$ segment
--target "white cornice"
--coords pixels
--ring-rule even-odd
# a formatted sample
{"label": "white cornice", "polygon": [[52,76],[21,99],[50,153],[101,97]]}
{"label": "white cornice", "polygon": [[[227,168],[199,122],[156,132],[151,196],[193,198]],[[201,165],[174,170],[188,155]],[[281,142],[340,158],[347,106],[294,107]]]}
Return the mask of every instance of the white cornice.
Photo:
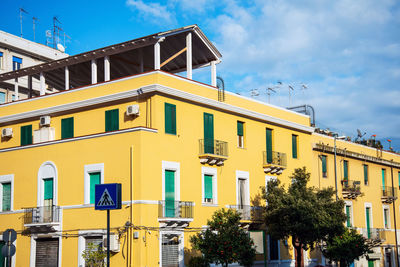
{"label": "white cornice", "polygon": [[132,88],[128,91],[118,93],[80,101],[75,102],[51,107],[7,116],[0,117],[0,125],[13,122],[14,121],[25,119],[34,118],[45,115],[50,115],[56,113],[89,106],[106,103],[112,101],[120,100],[134,97],[138,95],[138,89],[141,89],[141,93],[159,92],[168,95],[191,101],[230,112],[260,120],[269,123],[275,124],[280,126],[287,127],[300,131],[310,133],[314,132],[314,128],[264,114],[228,104],[224,102],[220,102],[215,100],[200,96],[172,88],[157,84],[146,86],[139,88]]}
{"label": "white cornice", "polygon": [[136,127],[132,128],[115,131],[101,133],[83,136],[66,139],[63,139],[34,144],[22,146],[8,148],[0,149],[0,153],[11,151],[19,150],[37,147],[52,145],[62,143],[77,141],[82,140],[95,138],[112,135],[125,133],[139,131],[146,131],[155,133],[159,132],[155,129],[153,129],[142,127]]}

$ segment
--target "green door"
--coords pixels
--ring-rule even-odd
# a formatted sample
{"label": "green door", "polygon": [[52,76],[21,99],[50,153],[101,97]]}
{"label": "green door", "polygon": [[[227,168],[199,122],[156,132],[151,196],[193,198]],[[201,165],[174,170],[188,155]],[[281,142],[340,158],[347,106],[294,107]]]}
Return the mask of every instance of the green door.
{"label": "green door", "polygon": [[213,120],[213,116],[212,114],[204,113],[204,153],[214,154],[214,133]]}
{"label": "green door", "polygon": [[366,208],[366,222],[367,226],[366,224],[367,230],[367,237],[369,238],[371,237],[370,222],[370,208],[368,208],[370,207]]}
{"label": "green door", "polygon": [[266,129],[266,157],[267,163],[272,163],[273,158],[272,153],[272,130],[270,129]]}
{"label": "green door", "polygon": [[347,227],[351,227],[351,221],[350,210],[350,206],[346,206],[345,209],[346,207],[346,217],[347,217],[346,221],[346,225]]}
{"label": "green door", "polygon": [[165,217],[175,217],[175,173],[174,171],[166,170],[165,173]]}
{"label": "green door", "polygon": [[384,192],[385,190],[385,169],[382,169],[382,188]]}

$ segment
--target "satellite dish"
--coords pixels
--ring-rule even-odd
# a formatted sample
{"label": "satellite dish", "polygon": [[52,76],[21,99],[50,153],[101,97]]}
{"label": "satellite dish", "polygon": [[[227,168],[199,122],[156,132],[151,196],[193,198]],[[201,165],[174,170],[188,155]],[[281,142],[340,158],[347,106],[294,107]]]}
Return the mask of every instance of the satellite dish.
{"label": "satellite dish", "polygon": [[59,43],[57,45],[57,49],[62,52],[65,52],[65,49],[63,45]]}

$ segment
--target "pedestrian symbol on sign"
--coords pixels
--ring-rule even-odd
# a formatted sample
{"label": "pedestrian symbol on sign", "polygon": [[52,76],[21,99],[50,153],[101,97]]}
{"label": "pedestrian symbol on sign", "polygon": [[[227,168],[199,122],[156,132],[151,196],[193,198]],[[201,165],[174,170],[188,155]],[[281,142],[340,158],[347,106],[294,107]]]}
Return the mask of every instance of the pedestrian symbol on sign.
{"label": "pedestrian symbol on sign", "polygon": [[114,206],[115,204],[110,195],[106,187],[105,189],[97,204],[97,206]]}

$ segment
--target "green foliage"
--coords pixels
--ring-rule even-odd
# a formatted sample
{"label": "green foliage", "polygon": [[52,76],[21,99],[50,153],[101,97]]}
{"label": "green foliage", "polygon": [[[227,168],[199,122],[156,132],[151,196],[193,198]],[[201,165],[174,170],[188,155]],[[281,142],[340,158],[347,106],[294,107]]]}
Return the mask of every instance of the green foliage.
{"label": "green foliage", "polygon": [[89,243],[87,249],[83,252],[82,257],[84,258],[85,262],[85,266],[90,267],[103,267],[104,265],[104,260],[106,256],[106,253],[102,247],[98,245],[92,244],[94,243]]}
{"label": "green foliage", "polygon": [[357,260],[361,257],[369,252],[370,248],[368,244],[367,239],[360,234],[358,234],[356,230],[352,229],[347,229],[342,235],[338,235],[334,237],[326,242],[326,247],[322,251],[324,256],[335,262],[340,262],[340,266],[347,266],[355,260]]}
{"label": "green foliage", "polygon": [[209,267],[210,265],[207,261],[203,256],[194,256],[189,260],[188,267]]}
{"label": "green foliage", "polygon": [[306,167],[295,169],[291,177],[292,181],[287,190],[281,185],[279,180],[271,180],[267,185],[267,189],[263,191],[263,196],[267,203],[265,218],[268,233],[275,239],[286,239],[292,236],[292,244],[298,252],[299,259],[301,256],[301,248],[306,250],[314,247],[315,242],[328,239],[338,234],[343,233],[346,216],[344,213],[344,203],[342,200],[336,201],[334,199],[335,191],[331,188],[318,189],[311,187],[307,187],[310,177],[310,173],[306,172]]}
{"label": "green foliage", "polygon": [[236,262],[244,266],[252,266],[255,256],[255,250],[253,241],[245,230],[240,227],[240,214],[234,210],[230,209],[226,210],[222,209],[217,211],[213,214],[212,219],[207,221],[208,229],[193,236],[192,236],[190,240],[194,248],[200,251],[203,255],[205,260],[209,263],[221,264],[223,266],[228,266],[228,264]]}

